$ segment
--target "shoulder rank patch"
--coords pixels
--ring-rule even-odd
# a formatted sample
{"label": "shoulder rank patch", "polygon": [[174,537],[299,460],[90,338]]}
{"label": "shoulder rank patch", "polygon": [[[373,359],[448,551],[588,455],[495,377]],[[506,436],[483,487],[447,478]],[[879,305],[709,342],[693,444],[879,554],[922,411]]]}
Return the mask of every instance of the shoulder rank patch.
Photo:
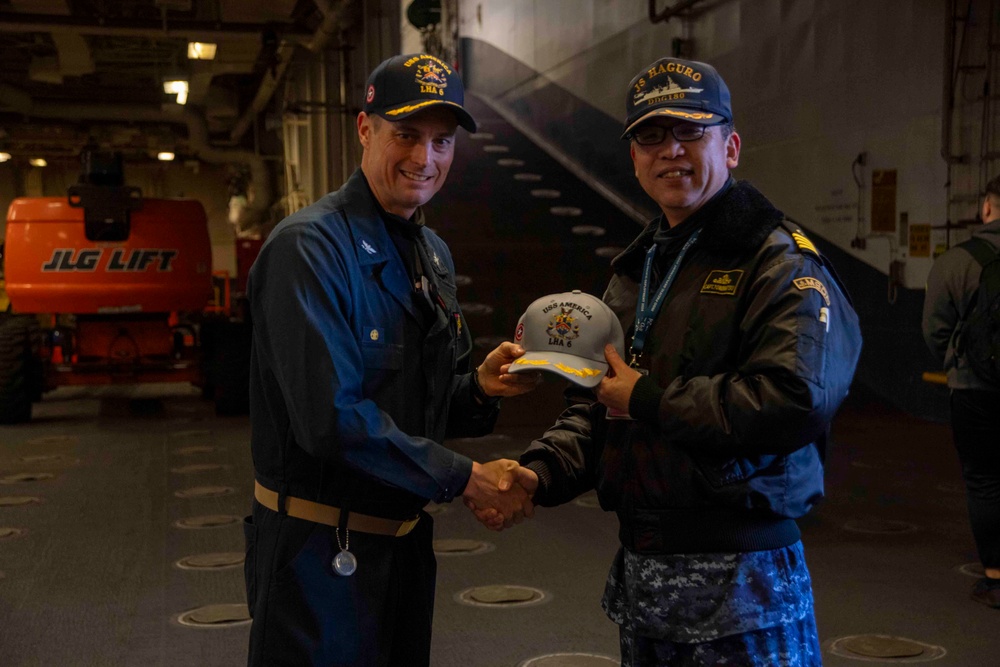
{"label": "shoulder rank patch", "polygon": [[744,274],[744,270],[712,270],[702,286],[700,293],[734,296],[741,281]]}
{"label": "shoulder rank patch", "polygon": [[821,255],[815,245],[799,230],[792,231],[792,237],[797,246],[801,251],[813,254],[818,257]]}
{"label": "shoulder rank patch", "polygon": [[793,280],[794,285],[800,290],[812,289],[818,291],[822,296],[827,306],[831,303],[828,292],[826,288],[821,281],[813,277],[802,277]]}

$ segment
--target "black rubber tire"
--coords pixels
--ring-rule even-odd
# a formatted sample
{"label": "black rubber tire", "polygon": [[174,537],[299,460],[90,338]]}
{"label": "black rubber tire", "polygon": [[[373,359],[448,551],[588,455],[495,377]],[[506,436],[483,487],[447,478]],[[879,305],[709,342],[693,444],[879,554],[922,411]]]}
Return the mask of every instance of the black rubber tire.
{"label": "black rubber tire", "polygon": [[46,364],[41,355],[44,333],[38,323],[37,319],[32,316],[28,326],[31,345],[28,366],[28,375],[32,403],[41,401],[46,388],[45,376],[46,370]]}
{"label": "black rubber tire", "polygon": [[11,315],[0,321],[0,424],[12,424],[30,421],[32,402],[41,396],[42,383],[40,377],[41,362],[34,352],[38,334],[38,323],[33,316],[21,315]]}

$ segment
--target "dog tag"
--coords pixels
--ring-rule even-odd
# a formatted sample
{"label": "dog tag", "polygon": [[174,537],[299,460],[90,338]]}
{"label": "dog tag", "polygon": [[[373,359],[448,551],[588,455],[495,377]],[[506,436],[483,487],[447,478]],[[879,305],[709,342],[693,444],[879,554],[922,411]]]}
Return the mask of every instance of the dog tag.
{"label": "dog tag", "polygon": [[346,550],[342,550],[334,557],[332,564],[333,570],[340,576],[350,576],[357,570],[357,559],[353,554]]}

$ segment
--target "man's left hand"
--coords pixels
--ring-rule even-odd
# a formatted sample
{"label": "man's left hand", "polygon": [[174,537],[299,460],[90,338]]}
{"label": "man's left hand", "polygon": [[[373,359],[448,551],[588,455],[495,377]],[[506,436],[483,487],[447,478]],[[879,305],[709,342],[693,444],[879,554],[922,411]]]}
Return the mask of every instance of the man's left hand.
{"label": "man's left hand", "polygon": [[541,373],[535,372],[513,374],[509,373],[510,364],[526,352],[522,347],[511,342],[505,341],[487,355],[486,359],[477,369],[479,385],[488,396],[494,397],[498,396],[509,397],[524,394],[534,389],[541,381]]}
{"label": "man's left hand", "polygon": [[607,373],[595,390],[597,400],[609,408],[619,411],[624,414],[628,413],[630,397],[634,388],[641,375],[636,369],[630,367],[619,355],[613,345],[607,344],[604,351],[606,359],[610,367]]}

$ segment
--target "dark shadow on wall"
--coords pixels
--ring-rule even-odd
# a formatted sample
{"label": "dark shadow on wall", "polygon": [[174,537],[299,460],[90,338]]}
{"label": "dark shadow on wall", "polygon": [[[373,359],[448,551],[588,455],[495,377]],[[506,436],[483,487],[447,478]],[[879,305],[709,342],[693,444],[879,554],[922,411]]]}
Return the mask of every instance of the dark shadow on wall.
{"label": "dark shadow on wall", "polygon": [[461,66],[467,88],[515,115],[527,126],[545,138],[590,175],[597,179],[640,212],[651,218],[658,211],[637,183],[626,143],[619,138],[623,128],[622,119],[613,118],[557,85],[524,63],[483,41],[463,37]]}
{"label": "dark shadow on wall", "polygon": [[[462,65],[466,85],[468,89],[516,116],[524,125],[543,137],[593,178],[599,181],[624,200],[651,217],[657,211],[635,179],[627,148],[619,138],[622,128],[621,120],[613,118],[550,81],[527,65],[489,44],[479,40],[462,38]],[[939,369],[923,343],[920,326],[924,290],[899,289],[895,301],[889,304],[886,275],[815,235],[810,235],[824,254],[830,258],[851,295],[860,318],[864,343],[855,382],[859,394],[880,399],[905,412],[934,421],[946,421],[948,414],[948,395],[945,387],[922,381],[922,372]]]}

